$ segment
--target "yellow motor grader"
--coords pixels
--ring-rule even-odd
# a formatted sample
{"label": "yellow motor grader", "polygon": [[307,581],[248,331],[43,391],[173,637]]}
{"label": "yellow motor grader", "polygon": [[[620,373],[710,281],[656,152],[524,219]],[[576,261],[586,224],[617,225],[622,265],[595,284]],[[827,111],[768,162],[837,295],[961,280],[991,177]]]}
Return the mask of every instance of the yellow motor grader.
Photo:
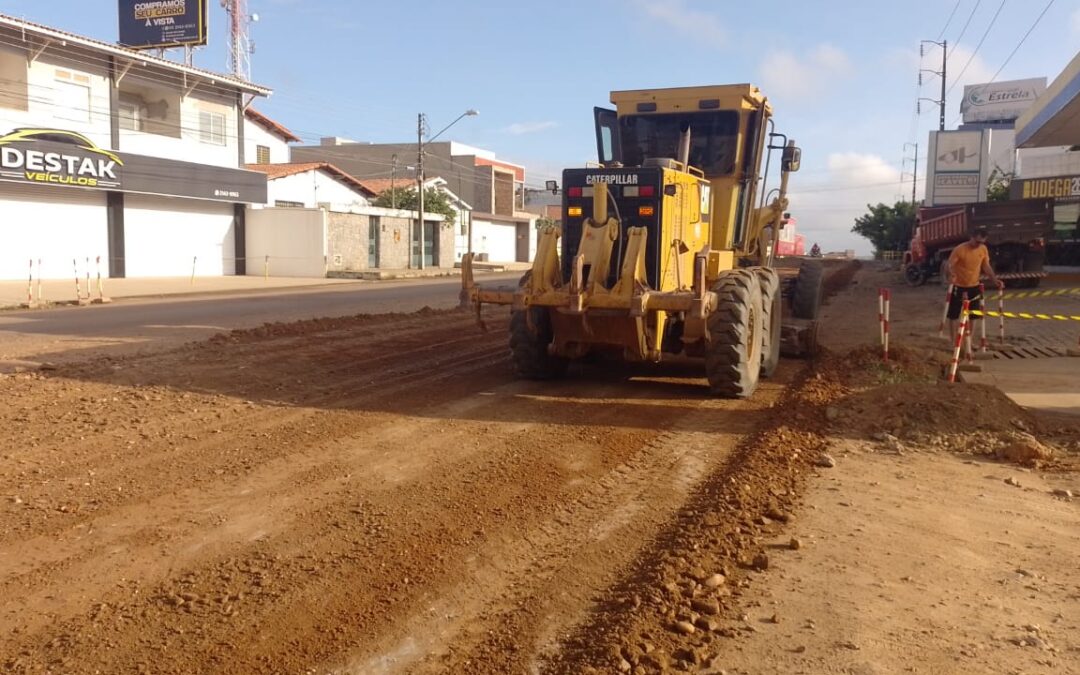
{"label": "yellow motor grader", "polygon": [[[710,391],[723,397],[746,398],[754,392],[761,376],[772,376],[782,352],[800,355],[815,350],[815,321],[822,294],[821,263],[806,261],[796,273],[780,275],[772,264],[785,216],[789,173],[799,169],[801,150],[774,130],[771,105],[758,88],[748,84],[611,92],[614,109],[594,109],[599,165],[563,171],[561,225],[541,228],[532,266],[516,287],[477,286],[474,279],[472,253],[462,260],[462,303],[480,311],[483,304],[511,305],[510,344],[514,366],[521,377],[544,379],[563,375],[569,362],[595,352],[612,352],[629,361],[655,361],[678,354],[703,358]],[[780,185],[765,194],[773,151],[780,155]]]}

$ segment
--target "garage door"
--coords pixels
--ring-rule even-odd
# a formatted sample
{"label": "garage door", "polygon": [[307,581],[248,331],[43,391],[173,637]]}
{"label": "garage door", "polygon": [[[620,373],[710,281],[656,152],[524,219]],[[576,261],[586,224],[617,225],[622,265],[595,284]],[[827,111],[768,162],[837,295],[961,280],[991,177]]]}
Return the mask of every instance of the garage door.
{"label": "garage door", "polygon": [[490,262],[513,262],[517,260],[517,228],[515,224],[509,223],[493,223],[484,221],[474,220],[474,247],[476,251],[487,254]]}
{"label": "garage door", "polygon": [[128,277],[188,276],[194,269],[197,276],[212,276],[231,275],[235,272],[234,210],[231,204],[126,194],[124,216],[125,233],[126,271]]}
{"label": "garage door", "polygon": [[[85,273],[86,259],[90,258],[92,271],[96,270],[95,258],[101,256],[103,277],[108,273],[108,252],[106,193],[97,191],[34,186],[0,182],[0,279],[26,279],[29,271],[29,259],[35,260],[35,277],[60,279],[74,277],[73,260],[78,260],[80,275]],[[41,269],[37,269],[37,259],[41,259]]]}

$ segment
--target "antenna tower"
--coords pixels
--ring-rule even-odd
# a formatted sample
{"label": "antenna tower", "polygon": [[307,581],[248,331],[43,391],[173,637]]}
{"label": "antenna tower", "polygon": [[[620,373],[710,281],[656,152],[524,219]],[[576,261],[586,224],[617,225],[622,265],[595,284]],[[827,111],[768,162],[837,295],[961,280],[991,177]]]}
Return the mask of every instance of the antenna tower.
{"label": "antenna tower", "polygon": [[255,50],[255,45],[250,36],[250,25],[259,20],[258,15],[248,13],[248,0],[221,0],[221,6],[226,10],[229,20],[229,49],[228,66],[231,73],[240,80],[251,81],[251,56]]}

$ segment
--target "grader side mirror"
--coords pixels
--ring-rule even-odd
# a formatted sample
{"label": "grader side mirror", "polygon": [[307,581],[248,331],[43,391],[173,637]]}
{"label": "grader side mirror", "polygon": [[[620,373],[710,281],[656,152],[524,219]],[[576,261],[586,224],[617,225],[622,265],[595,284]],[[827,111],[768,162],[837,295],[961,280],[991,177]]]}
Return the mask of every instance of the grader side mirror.
{"label": "grader side mirror", "polygon": [[788,145],[784,147],[782,158],[782,170],[790,172],[798,172],[801,162],[801,149],[794,145],[794,141],[789,141]]}
{"label": "grader side mirror", "polygon": [[782,171],[797,172],[799,169],[801,161],[801,149],[795,146],[793,141],[789,141],[788,145],[784,147],[782,158]]}

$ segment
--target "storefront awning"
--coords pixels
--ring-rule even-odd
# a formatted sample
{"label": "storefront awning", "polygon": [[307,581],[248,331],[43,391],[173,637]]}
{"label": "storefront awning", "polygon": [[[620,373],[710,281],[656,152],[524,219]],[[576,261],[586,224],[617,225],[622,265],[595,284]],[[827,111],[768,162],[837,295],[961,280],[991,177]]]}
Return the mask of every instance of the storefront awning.
{"label": "storefront awning", "polygon": [[1044,94],[1016,121],[1016,147],[1023,148],[1080,145],[1080,52],[1053,82]]}

